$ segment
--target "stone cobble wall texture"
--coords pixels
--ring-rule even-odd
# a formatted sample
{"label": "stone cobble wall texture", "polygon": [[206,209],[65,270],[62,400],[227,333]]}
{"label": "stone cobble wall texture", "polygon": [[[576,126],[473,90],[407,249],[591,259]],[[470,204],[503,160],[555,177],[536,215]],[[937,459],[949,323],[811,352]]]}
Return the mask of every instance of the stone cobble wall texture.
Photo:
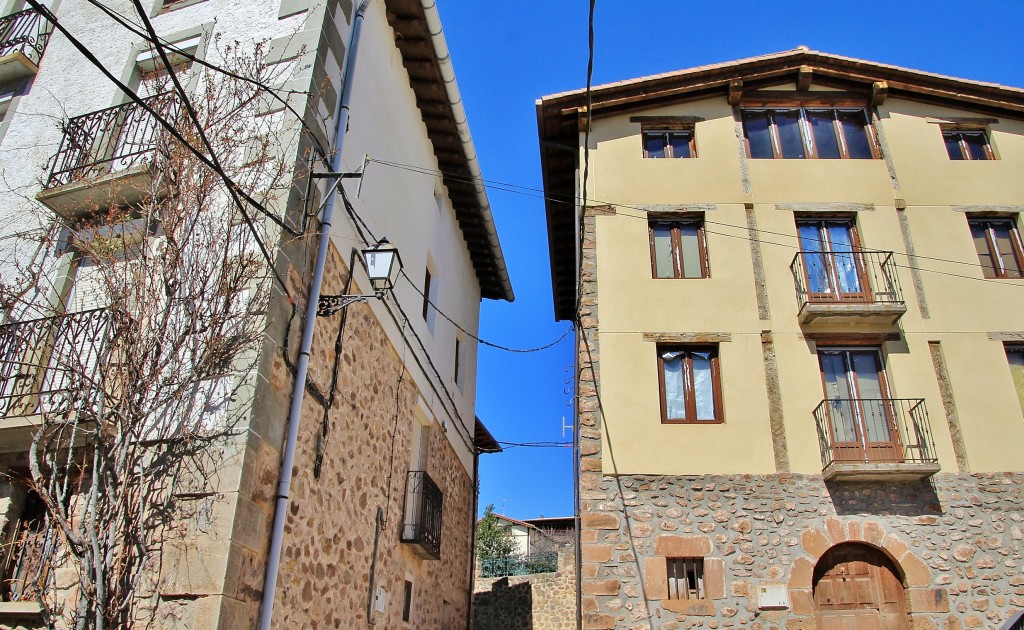
{"label": "stone cobble wall texture", "polygon": [[[386,611],[372,614],[377,628],[465,629],[468,602],[473,489],[472,478],[458,458],[438,420],[429,427],[426,470],[443,494],[441,560],[423,559],[411,552],[409,546],[400,542],[407,473],[410,465],[415,406],[420,392],[368,306],[360,304],[346,309],[335,401],[329,413],[324,437],[324,407],[309,395],[303,409],[275,609],[275,626],[283,628],[368,627],[368,606],[371,596],[371,570],[376,584],[387,592]],[[337,337],[342,315],[318,320],[311,357],[310,380],[323,392],[329,391]],[[346,265],[332,247],[324,293],[343,293]],[[279,353],[274,365],[272,387],[289,388],[292,379]],[[411,620],[401,621],[405,580],[413,582]],[[314,474],[317,448],[324,452],[319,477]],[[383,525],[375,545],[379,509]],[[274,484],[262,484],[263,492],[274,493]],[[448,432],[459,430],[449,423]]]}
{"label": "stone cobble wall texture", "polygon": [[558,572],[496,578],[477,578],[474,587],[474,630],[574,630],[576,626],[576,557],[572,549],[559,552]]}
{"label": "stone cobble wall texture", "polygon": [[[847,542],[881,549],[900,569],[912,630],[995,628],[1024,606],[1024,474],[941,474],[919,482],[825,482],[821,475],[775,474],[771,475],[683,476],[604,475],[602,462],[599,341],[594,217],[614,210],[589,207],[585,216],[581,274],[578,400],[579,404],[582,626],[586,630],[634,629],[747,628],[754,630],[812,630],[815,626],[812,579],[816,561],[830,548]],[[704,558],[704,599],[670,600],[667,593],[666,557]],[[759,609],[758,586],[784,586],[788,601],[786,609]]]}

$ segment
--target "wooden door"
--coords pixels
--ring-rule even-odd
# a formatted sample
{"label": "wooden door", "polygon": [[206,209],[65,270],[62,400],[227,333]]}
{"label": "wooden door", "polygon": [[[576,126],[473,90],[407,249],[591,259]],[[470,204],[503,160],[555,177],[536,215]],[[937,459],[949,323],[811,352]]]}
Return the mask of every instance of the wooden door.
{"label": "wooden door", "polygon": [[814,600],[818,630],[909,630],[904,590],[894,565],[881,551],[865,545],[848,544],[835,547],[822,557],[815,569]]}
{"label": "wooden door", "polygon": [[818,352],[825,394],[829,404],[827,410],[829,416],[832,446],[835,459],[841,462],[901,462],[903,458],[894,412],[890,399],[881,357],[877,350],[841,349],[823,349]]}

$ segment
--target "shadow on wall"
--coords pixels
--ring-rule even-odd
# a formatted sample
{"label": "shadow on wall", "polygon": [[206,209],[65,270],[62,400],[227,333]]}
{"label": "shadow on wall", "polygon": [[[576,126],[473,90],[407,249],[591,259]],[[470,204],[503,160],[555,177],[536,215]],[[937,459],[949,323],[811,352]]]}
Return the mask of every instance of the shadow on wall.
{"label": "shadow on wall", "polygon": [[533,596],[531,583],[525,582],[511,586],[507,577],[494,582],[489,592],[477,592],[474,597],[474,630],[533,630]]}
{"label": "shadow on wall", "polygon": [[930,480],[923,481],[890,483],[878,482],[826,482],[827,491],[831,498],[837,514],[841,516],[864,514],[895,516],[911,516],[940,515],[942,511],[941,503]]}

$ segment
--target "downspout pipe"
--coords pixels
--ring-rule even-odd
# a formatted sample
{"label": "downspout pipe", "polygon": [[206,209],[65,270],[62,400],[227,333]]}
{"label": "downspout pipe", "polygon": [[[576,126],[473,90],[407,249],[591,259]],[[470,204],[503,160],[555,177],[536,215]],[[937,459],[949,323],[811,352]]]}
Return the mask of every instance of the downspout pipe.
{"label": "downspout pipe", "polygon": [[435,0],[421,0],[421,3],[446,92],[456,125],[459,138],[465,153],[472,181],[483,221],[483,225],[495,262],[504,293],[504,297],[510,302],[514,300],[514,295],[483,181],[478,158],[469,127],[467,117],[456,81],[454,70],[439,16]]}
{"label": "downspout pipe", "polygon": [[[270,630],[282,549],[300,420],[319,301],[330,240],[333,212],[339,181],[331,184],[323,209],[317,253],[313,274],[309,287],[303,331],[297,363],[291,404],[287,424],[287,434],[279,481],[264,584],[259,625],[259,630]],[[361,28],[370,0],[362,0],[354,15],[342,78],[342,84],[335,110],[335,136],[331,166],[332,173],[339,173],[343,166],[342,158],[344,139],[348,125],[349,113]]]}

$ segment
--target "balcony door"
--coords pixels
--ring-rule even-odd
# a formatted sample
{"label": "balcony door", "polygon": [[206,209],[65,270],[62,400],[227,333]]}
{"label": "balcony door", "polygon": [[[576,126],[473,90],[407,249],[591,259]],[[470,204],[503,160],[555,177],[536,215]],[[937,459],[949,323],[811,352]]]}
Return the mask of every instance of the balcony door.
{"label": "balcony door", "polygon": [[806,285],[809,301],[822,302],[852,301],[859,302],[870,302],[870,293],[863,262],[858,254],[860,245],[853,223],[848,220],[832,219],[827,220],[801,221],[797,224]]}
{"label": "balcony door", "polygon": [[833,454],[836,462],[902,462],[902,452],[880,353],[877,349],[821,349],[818,353],[821,368]]}

